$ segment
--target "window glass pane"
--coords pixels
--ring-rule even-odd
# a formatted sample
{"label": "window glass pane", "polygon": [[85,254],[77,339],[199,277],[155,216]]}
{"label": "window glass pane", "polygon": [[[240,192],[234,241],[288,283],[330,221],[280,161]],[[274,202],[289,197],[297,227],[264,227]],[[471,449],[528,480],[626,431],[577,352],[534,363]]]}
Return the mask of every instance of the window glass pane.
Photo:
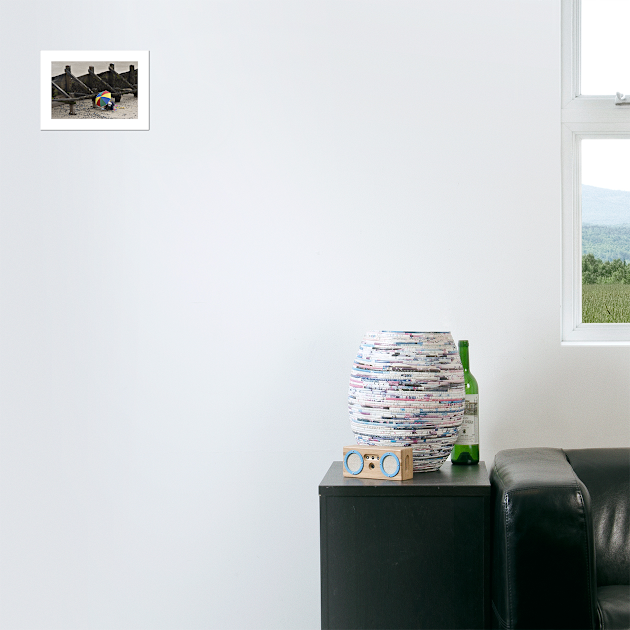
{"label": "window glass pane", "polygon": [[617,92],[630,95],[630,47],[629,43],[630,7],[630,0],[582,0],[581,32],[581,92],[585,95],[613,95]]}
{"label": "window glass pane", "polygon": [[582,322],[587,323],[630,323],[630,140],[622,139],[582,140]]}

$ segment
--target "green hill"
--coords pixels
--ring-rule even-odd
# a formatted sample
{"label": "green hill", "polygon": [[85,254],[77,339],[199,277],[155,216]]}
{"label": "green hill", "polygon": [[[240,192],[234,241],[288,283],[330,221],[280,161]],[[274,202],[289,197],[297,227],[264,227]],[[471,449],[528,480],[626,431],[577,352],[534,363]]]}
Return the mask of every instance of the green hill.
{"label": "green hill", "polygon": [[619,225],[596,225],[583,223],[582,230],[582,252],[583,256],[590,253],[602,260],[611,260],[618,259],[630,261],[630,223]]}

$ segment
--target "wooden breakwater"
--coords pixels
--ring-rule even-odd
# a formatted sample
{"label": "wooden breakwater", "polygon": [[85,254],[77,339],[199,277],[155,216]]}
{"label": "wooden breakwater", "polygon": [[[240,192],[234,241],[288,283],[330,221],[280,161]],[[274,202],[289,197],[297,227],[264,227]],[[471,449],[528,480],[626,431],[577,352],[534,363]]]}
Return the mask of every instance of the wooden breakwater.
{"label": "wooden breakwater", "polygon": [[136,98],[138,94],[138,86],[137,69],[131,64],[128,71],[119,74],[115,69],[115,64],[110,63],[108,70],[97,74],[94,70],[94,66],[89,66],[88,74],[77,77],[72,74],[71,66],[67,65],[63,74],[51,78],[52,98],[52,103],[64,103],[69,105],[71,115],[75,115],[74,106],[78,100],[92,99],[93,107],[96,107],[95,100],[98,93],[104,91],[109,91],[116,102],[120,101],[123,94],[133,94]]}

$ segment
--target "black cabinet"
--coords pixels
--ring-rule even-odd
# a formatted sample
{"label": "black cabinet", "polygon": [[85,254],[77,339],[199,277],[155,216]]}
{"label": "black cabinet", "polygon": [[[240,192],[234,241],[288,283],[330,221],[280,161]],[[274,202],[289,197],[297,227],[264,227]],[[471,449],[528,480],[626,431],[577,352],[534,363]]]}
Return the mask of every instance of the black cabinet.
{"label": "black cabinet", "polygon": [[320,537],[322,629],[402,629],[407,628],[448,629],[489,627],[490,578],[490,484],[484,462],[476,466],[456,466],[447,461],[438,472],[416,473],[411,481],[369,480],[342,477],[342,462],[334,462],[320,485]]}

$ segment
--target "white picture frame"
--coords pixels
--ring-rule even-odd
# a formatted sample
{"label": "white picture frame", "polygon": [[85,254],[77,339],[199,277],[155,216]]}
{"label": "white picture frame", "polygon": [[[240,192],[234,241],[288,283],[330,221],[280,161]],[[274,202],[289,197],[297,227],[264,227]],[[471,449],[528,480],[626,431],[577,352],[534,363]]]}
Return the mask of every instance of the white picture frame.
{"label": "white picture frame", "polygon": [[[149,51],[41,51],[40,62],[41,130],[102,130],[106,131],[125,130],[149,130],[150,93],[149,76]],[[66,62],[70,65],[74,62],[106,62],[116,64],[117,60],[137,59],[138,101],[138,106],[137,118],[127,119],[122,118],[102,119],[62,119],[52,118],[51,87],[51,70],[53,62]],[[121,72],[128,69],[120,69],[116,66],[116,71]]]}

